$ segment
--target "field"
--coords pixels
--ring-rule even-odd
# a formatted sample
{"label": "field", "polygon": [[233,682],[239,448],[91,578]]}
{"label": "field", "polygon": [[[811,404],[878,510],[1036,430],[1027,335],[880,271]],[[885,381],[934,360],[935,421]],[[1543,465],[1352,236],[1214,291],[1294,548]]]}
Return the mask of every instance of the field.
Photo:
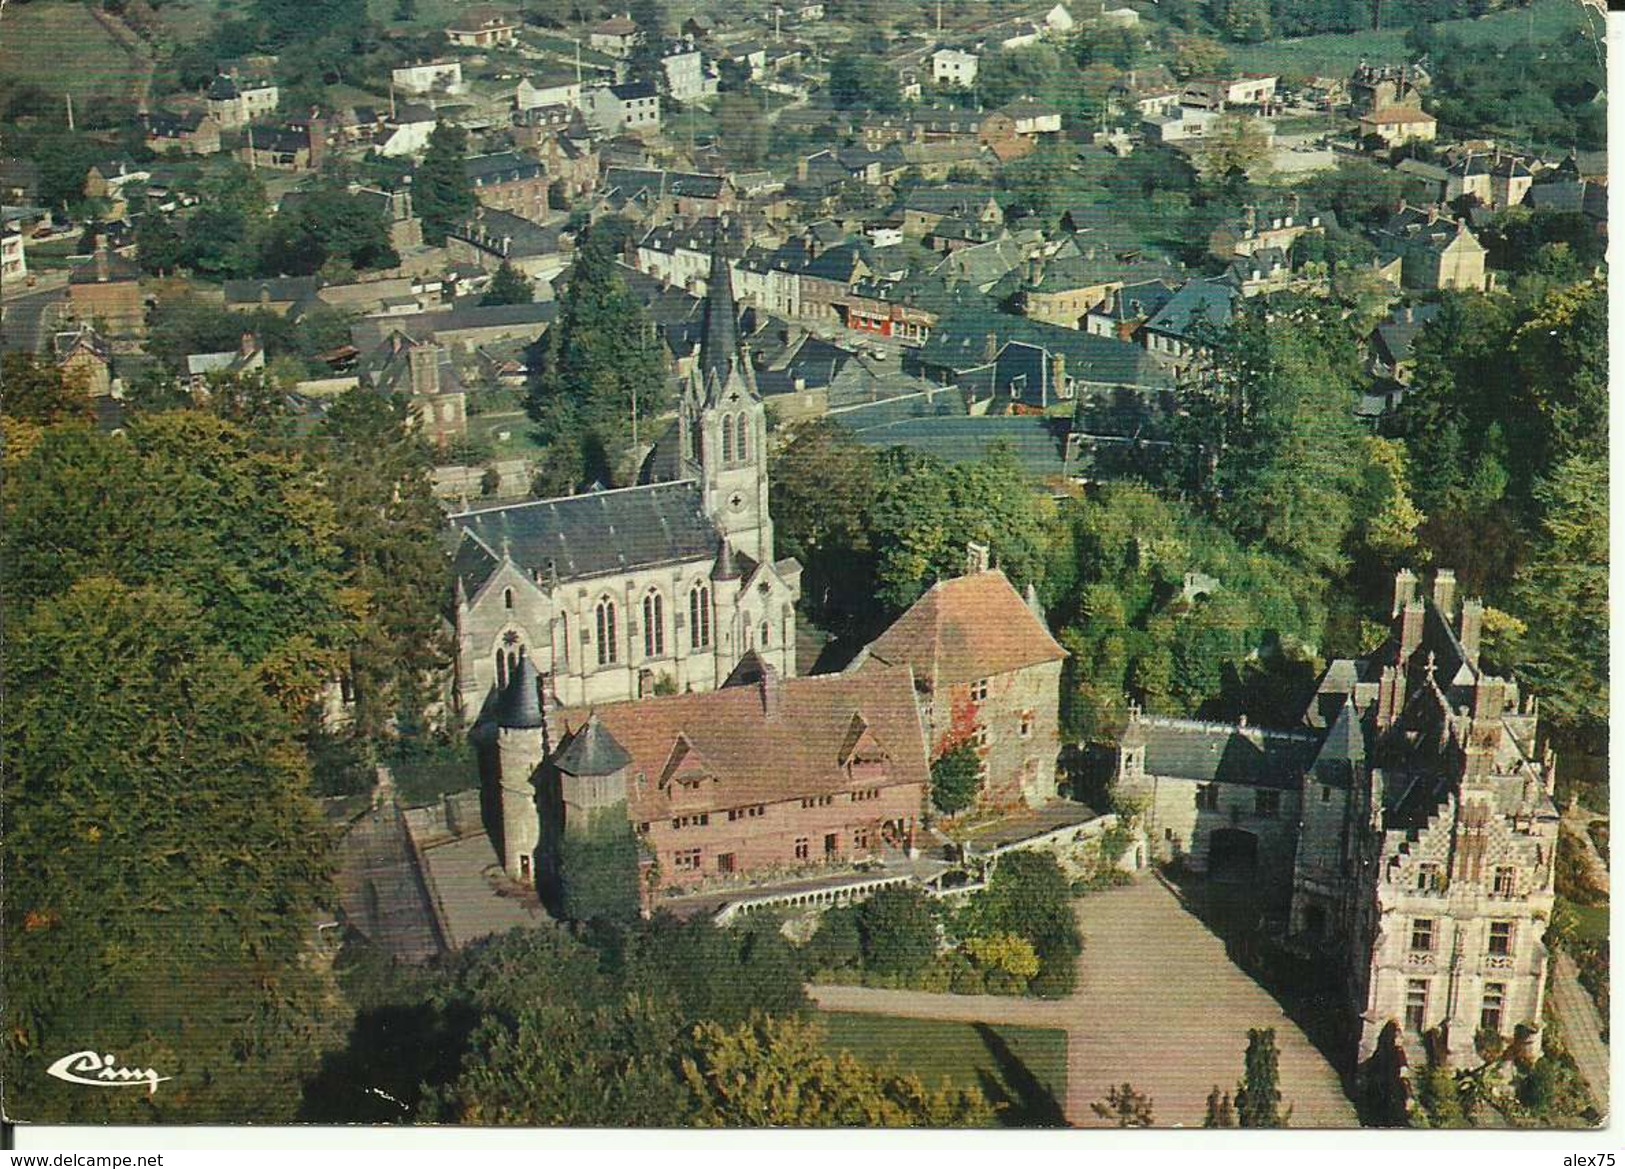
{"label": "field", "polygon": [[939,1087],[945,1082],[968,1089],[983,1086],[992,1100],[1008,1102],[1001,1112],[1001,1123],[1011,1126],[1061,1125],[1061,1112],[1066,1096],[1067,1037],[1061,1030],[913,1019],[882,1015],[829,1012],[817,1016],[829,1029],[829,1046],[878,1065],[891,1061],[898,1071],[917,1075],[928,1087]]}
{"label": "field", "polygon": [[0,20],[0,80],[33,85],[52,95],[70,94],[80,106],[93,99],[127,99],[132,95],[145,72],[140,62],[133,57],[92,17],[84,5],[73,0],[38,0],[28,5],[7,5]]}
{"label": "field", "polygon": [[[1362,59],[1377,62],[1397,62],[1408,58],[1403,27],[1376,32],[1329,34],[1260,44],[1227,46],[1232,61],[1239,70],[1296,75],[1348,76]],[[1530,8],[1498,12],[1481,18],[1441,22],[1434,27],[1469,43],[1496,41],[1511,43],[1528,36],[1539,42],[1575,32],[1587,17],[1577,0],[1535,0]]]}

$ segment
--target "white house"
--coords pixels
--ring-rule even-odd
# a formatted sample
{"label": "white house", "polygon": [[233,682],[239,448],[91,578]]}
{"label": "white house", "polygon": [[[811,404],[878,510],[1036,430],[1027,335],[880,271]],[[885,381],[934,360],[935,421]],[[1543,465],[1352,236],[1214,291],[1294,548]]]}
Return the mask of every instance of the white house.
{"label": "white house", "polygon": [[660,92],[648,82],[633,82],[619,85],[589,87],[582,94],[583,111],[590,126],[600,133],[612,135],[627,132],[637,134],[658,132],[661,124]]}
{"label": "white house", "polygon": [[667,93],[675,100],[687,103],[715,95],[717,91],[717,78],[707,73],[700,51],[690,42],[674,45],[663,55],[661,62],[667,82]]}
{"label": "white house", "polygon": [[968,87],[974,83],[978,72],[979,58],[977,53],[951,48],[941,48],[931,55],[932,81],[937,84],[952,84]]}
{"label": "white house", "polygon": [[436,60],[396,68],[392,70],[392,81],[395,88],[405,94],[420,95],[433,93],[460,94],[464,91],[461,63],[449,60]]}
{"label": "white house", "polygon": [[520,79],[516,93],[516,109],[524,111],[547,106],[565,106],[573,109],[580,107],[583,87],[579,81],[567,76],[525,78]]}
{"label": "white house", "polygon": [[21,231],[8,230],[0,239],[0,282],[20,281],[26,278],[27,270],[24,237]]}
{"label": "white house", "polygon": [[384,135],[377,148],[379,154],[386,157],[414,157],[426,150],[430,137],[438,121],[435,111],[428,107],[412,103],[401,103],[396,112],[386,123]]}
{"label": "white house", "polygon": [[1076,21],[1064,4],[1058,3],[1043,16],[1043,22],[1046,28],[1053,33],[1064,34],[1072,32],[1076,26]]}

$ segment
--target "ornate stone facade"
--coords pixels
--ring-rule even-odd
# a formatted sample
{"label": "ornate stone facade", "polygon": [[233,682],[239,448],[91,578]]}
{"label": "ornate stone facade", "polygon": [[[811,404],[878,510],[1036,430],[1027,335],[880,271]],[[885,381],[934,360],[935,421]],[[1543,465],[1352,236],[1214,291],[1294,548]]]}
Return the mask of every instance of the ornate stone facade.
{"label": "ornate stone facade", "polygon": [[1384,1028],[1393,1021],[1415,1051],[1425,1033],[1436,1032],[1446,1058],[1468,1058],[1481,1030],[1509,1036],[1525,1028],[1537,1053],[1549,956],[1541,939],[1551,915],[1559,814],[1553,803],[1554,760],[1538,752],[1538,708],[1511,680],[1489,674],[1480,665],[1481,603],[1457,600],[1453,572],[1440,569],[1425,599],[1409,570],[1396,575],[1390,640],[1368,659],[1331,662],[1299,729],[1282,732],[1136,716],[1121,739],[1116,780],[1120,792],[1143,801],[1151,843],[1163,860],[1182,860],[1197,871],[1256,882],[1262,901],[1287,905],[1287,944],[1329,960],[1341,971],[1360,1060],[1370,1057]]}

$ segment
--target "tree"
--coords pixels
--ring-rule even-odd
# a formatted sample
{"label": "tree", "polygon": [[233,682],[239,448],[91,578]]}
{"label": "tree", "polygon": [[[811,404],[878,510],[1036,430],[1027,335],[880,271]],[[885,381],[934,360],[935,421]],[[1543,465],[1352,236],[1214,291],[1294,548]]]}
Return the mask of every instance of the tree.
{"label": "tree", "polygon": [[1222,1093],[1219,1086],[1215,1085],[1207,1099],[1206,1112],[1203,1124],[1203,1128],[1236,1128],[1237,1123],[1230,1095],[1227,1091]]}
{"label": "tree", "polygon": [[494,274],[489,285],[480,302],[481,306],[495,306],[533,303],[534,298],[534,288],[531,280],[504,259]]}
{"label": "tree", "polygon": [[1235,322],[1216,357],[1213,376],[1192,406],[1186,449],[1212,441],[1203,434],[1220,436],[1211,483],[1221,521],[1242,540],[1261,543],[1322,574],[1337,575],[1343,567],[1342,543],[1354,520],[1351,502],[1359,476],[1360,435],[1352,414],[1360,365],[1347,331],[1331,313],[1308,310],[1267,320],[1262,313],[1246,313]]}
{"label": "tree", "polygon": [[1211,174],[1222,176],[1238,173],[1245,174],[1265,169],[1270,157],[1269,139],[1259,119],[1244,115],[1226,113],[1217,119],[1206,139],[1205,156],[1207,169]]}
{"label": "tree", "polygon": [[878,456],[854,438],[851,431],[829,420],[819,419],[797,426],[789,438],[772,454],[773,516],[782,554],[795,556],[803,565],[802,594],[813,618],[827,627],[865,637],[875,631],[863,626],[875,620],[873,563],[867,526],[867,508],[874,497],[878,472]]}
{"label": "tree", "polygon": [[1059,997],[1071,992],[1076,980],[1076,960],[1083,946],[1071,904],[1071,886],[1055,858],[1048,853],[1018,852],[1001,857],[984,890],[969,897],[955,922],[956,933],[966,938],[1011,934],[1032,943],[1041,965],[1030,989],[1043,997]]}
{"label": "tree", "polygon": [[399,265],[399,256],[390,241],[388,224],[378,203],[340,187],[327,185],[303,193],[291,207],[285,205],[272,221],[262,258],[263,271],[273,274],[311,275],[331,265],[362,271]]}
{"label": "tree", "polygon": [[592,478],[614,483],[616,464],[629,445],[634,416],[647,428],[649,419],[660,417],[671,397],[661,354],[645,312],[629,292],[616,266],[615,221],[605,220],[593,225],[580,239],[554,325],[549,329],[539,377],[532,384],[528,405],[554,458],[568,491]]}
{"label": "tree", "polygon": [[200,276],[215,280],[255,276],[258,270],[263,237],[267,227],[267,206],[264,188],[254,173],[241,164],[233,163],[221,171],[212,171],[199,187],[200,203],[185,223],[185,247],[180,262]]}
{"label": "tree", "polygon": [[89,421],[95,416],[90,397],[82,381],[76,380],[55,363],[26,352],[7,352],[0,361],[0,413],[7,421],[24,422],[42,426],[69,421]]}
{"label": "tree", "polygon": [[160,212],[149,210],[137,223],[135,236],[138,264],[145,274],[162,276],[174,274],[181,265],[185,252],[185,241],[170,218]]}
{"label": "tree", "polygon": [[425,244],[441,245],[447,234],[474,212],[476,201],[466,171],[467,131],[450,121],[441,121],[431,133],[423,160],[416,170],[413,186],[414,207],[421,219]]}
{"label": "tree", "polygon": [[938,948],[938,927],[929,896],[915,886],[883,888],[858,908],[857,921],[866,969],[882,975],[909,976],[923,969],[935,956]]}
{"label": "tree", "polygon": [[966,940],[964,946],[966,953],[982,967],[1003,972],[1023,981],[1029,980],[1038,974],[1041,965],[1035,949],[1029,940],[1008,933],[1002,933],[983,937],[974,937]]}
{"label": "tree", "polygon": [[1140,1127],[1151,1127],[1154,1123],[1153,1102],[1149,1095],[1136,1091],[1131,1083],[1126,1082],[1108,1089],[1107,1100],[1092,1102],[1091,1107],[1097,1116],[1114,1121],[1119,1128]]}
{"label": "tree", "polygon": [[662,62],[666,44],[665,38],[666,14],[662,0],[633,0],[629,7],[629,14],[638,31],[628,64],[630,75],[633,79],[652,83],[663,92],[666,88],[667,80]]}
{"label": "tree", "polygon": [[321,466],[338,525],[336,534],[344,577],[341,599],[354,626],[345,665],[356,700],[356,733],[377,741],[391,730],[414,731],[424,724],[424,712],[434,696],[434,678],[448,663],[450,650],[440,617],[451,589],[450,568],[436,541],[445,521],[431,487],[432,454],[410,427],[405,403],[357,390],[336,399],[311,441],[313,456]]}
{"label": "tree", "polygon": [[933,806],[946,815],[953,815],[969,807],[974,803],[981,786],[981,760],[974,745],[966,743],[955,747],[933,761],[931,765],[931,795]]}
{"label": "tree", "polygon": [[1236,1089],[1235,1106],[1240,1128],[1283,1128],[1288,1126],[1291,1109],[1281,1110],[1282,1095],[1278,1083],[1278,1056],[1273,1028],[1263,1029],[1249,1029],[1243,1079]]}
{"label": "tree", "polygon": [[1534,497],[1542,513],[1540,534],[1514,586],[1514,610],[1526,625],[1518,671],[1541,700],[1543,717],[1564,730],[1599,733],[1607,723],[1609,707],[1609,534],[1609,465],[1601,458],[1576,456],[1560,464],[1550,477],[1537,484]]}
{"label": "tree", "polygon": [[139,416],[119,438],[80,428],[54,427],[0,489],[4,510],[1,581],[9,611],[16,616],[91,576],[112,576],[131,586],[161,586],[194,602],[216,642],[251,666],[294,635],[306,635],[331,648],[342,641],[344,622],[337,600],[340,567],[334,513],[307,463],[237,426],[197,411]]}
{"label": "tree", "polygon": [[[291,1119],[301,1079],[314,1069],[319,1047],[337,1041],[330,1004],[335,990],[310,960],[312,924],[330,897],[330,837],[308,790],[309,775],[287,716],[263,692],[253,672],[224,647],[197,605],[165,588],[133,588],[107,577],[90,577],[12,617],[3,663],[10,721],[2,750],[8,779],[5,907],[8,1113],[40,1121],[272,1122]],[[51,1060],[84,1046],[87,1035],[104,1050],[172,1077],[164,1091],[95,1099],[46,1075]]]}
{"label": "tree", "polygon": [[894,112],[902,106],[897,73],[879,59],[850,49],[842,49],[832,56],[829,68],[828,92],[831,103],[838,109],[867,108],[882,112]]}
{"label": "tree", "polygon": [[820,1025],[799,1019],[758,1017],[731,1030],[712,1022],[695,1029],[691,1051],[682,1059],[683,1078],[699,1104],[695,1123],[703,1126],[768,1127],[970,1127],[991,1125],[994,1116],[982,1094],[947,1086],[932,1091],[916,1077],[872,1068],[845,1052],[831,1055],[826,1048],[826,1034]]}

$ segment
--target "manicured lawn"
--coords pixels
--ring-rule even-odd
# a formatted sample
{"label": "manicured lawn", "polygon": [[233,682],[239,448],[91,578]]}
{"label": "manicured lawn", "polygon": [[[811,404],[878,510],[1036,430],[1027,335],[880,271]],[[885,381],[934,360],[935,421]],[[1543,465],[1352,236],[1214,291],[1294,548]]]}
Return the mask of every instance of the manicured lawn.
{"label": "manicured lawn", "polygon": [[[1398,27],[1375,32],[1330,34],[1252,45],[1227,46],[1233,63],[1239,70],[1304,75],[1348,76],[1363,58],[1373,62],[1398,62],[1409,58],[1404,40],[1407,29]],[[1575,0],[1535,0],[1530,9],[1509,9],[1480,18],[1441,22],[1435,27],[1468,43],[1496,42],[1511,43],[1529,34],[1537,41],[1563,36],[1580,28],[1584,15]]]}
{"label": "manicured lawn", "polygon": [[1008,1103],[1000,1112],[1001,1124],[1010,1127],[1059,1126],[1066,1096],[1067,1039],[1063,1030],[929,1020],[870,1014],[827,1012],[816,1017],[829,1029],[829,1046],[876,1065],[892,1062],[898,1071],[915,1074],[929,1087],[940,1087],[944,1082],[967,1089],[983,1088],[993,1101]]}
{"label": "manicured lawn", "polygon": [[37,0],[29,5],[7,5],[0,33],[0,78],[31,83],[52,94],[70,93],[78,104],[92,98],[130,98],[143,72],[140,64],[90,15],[83,4],[67,0]]}

